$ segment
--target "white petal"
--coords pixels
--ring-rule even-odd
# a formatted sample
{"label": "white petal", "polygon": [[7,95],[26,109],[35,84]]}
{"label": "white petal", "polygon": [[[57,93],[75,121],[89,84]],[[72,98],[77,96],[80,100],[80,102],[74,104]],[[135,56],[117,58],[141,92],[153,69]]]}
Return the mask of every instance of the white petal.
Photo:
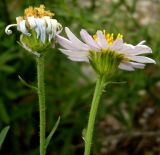
{"label": "white petal", "polygon": [[40,39],[44,44],[46,37],[46,24],[45,19],[41,18],[38,18],[35,20],[38,28],[39,33],[38,31],[38,35],[40,35]]}
{"label": "white petal", "polygon": [[100,47],[99,46],[94,40],[88,33],[86,30],[82,29],[80,32],[81,37],[85,43],[89,45],[93,50],[98,51],[100,50]]}
{"label": "white petal", "polygon": [[77,51],[86,52],[86,50],[79,49],[82,47],[77,48],[76,46],[75,48],[75,46],[72,42],[65,38],[60,36],[61,35],[56,35],[56,39],[59,44],[64,48],[72,51]]}
{"label": "white petal", "polygon": [[142,45],[147,41],[144,40],[139,43],[136,45]]}
{"label": "white petal", "polygon": [[119,50],[119,53],[121,53],[125,55],[132,53],[132,52],[135,48],[135,46],[132,46],[134,45],[124,43],[123,46],[123,48]]}
{"label": "white petal", "polygon": [[57,24],[58,23],[56,19],[51,19],[50,22],[51,20],[52,30],[51,30],[54,34],[55,35],[56,34]]}
{"label": "white petal", "polygon": [[89,62],[88,58],[84,58],[74,57],[68,57],[70,60],[75,61],[85,62]]}
{"label": "white petal", "polygon": [[118,51],[122,49],[123,47],[123,39],[121,38],[117,38],[110,46],[109,48],[114,51]]}
{"label": "white petal", "polygon": [[61,32],[63,28],[61,24],[57,22],[58,21],[54,19],[50,19],[51,21],[52,27],[53,37],[55,37],[55,35],[60,33]]}
{"label": "white petal", "polygon": [[72,33],[68,27],[65,27],[65,31],[67,35],[67,36],[70,40],[75,46],[80,47],[85,50],[89,50],[89,47],[81,41]]}
{"label": "white petal", "polygon": [[129,58],[131,60],[142,63],[155,63],[153,64],[157,63],[152,59],[144,56],[127,56],[127,58]]}
{"label": "white petal", "polygon": [[56,35],[56,39],[59,44],[64,48],[69,50],[73,50],[73,51],[77,49],[72,46],[72,42],[65,38],[58,35]]}
{"label": "white petal", "polygon": [[8,25],[5,29],[5,33],[8,35],[12,34],[12,30],[10,30],[10,27],[16,26],[17,28],[17,24],[10,24],[12,25]]}
{"label": "white petal", "polygon": [[40,40],[44,43],[45,43],[46,37],[46,28],[44,27],[42,27],[41,30]]}
{"label": "white petal", "polygon": [[60,34],[63,29],[62,25],[61,24],[57,22],[56,30],[56,34]]}
{"label": "white petal", "polygon": [[43,17],[46,23],[46,26],[47,24],[46,30],[48,34],[52,32],[52,26],[50,17],[46,16],[44,17]]}
{"label": "white petal", "polygon": [[37,35],[37,39],[38,39],[40,35],[40,30],[41,32],[40,27],[38,24],[39,24],[38,19],[35,19],[36,25],[35,30]]}
{"label": "white petal", "polygon": [[134,71],[134,68],[130,65],[129,65],[124,62],[121,62],[123,63],[119,63],[121,64],[117,67],[123,70],[132,71]]}
{"label": "white petal", "polygon": [[57,20],[53,19],[50,19],[51,26],[50,29],[49,36],[49,40],[50,42],[53,37],[55,39],[56,32],[57,26],[57,22],[58,24]]}
{"label": "white petal", "polygon": [[84,61],[88,62],[89,61],[88,56],[88,52],[80,52],[68,50],[63,49],[59,49],[63,54],[67,55],[70,60],[75,61]]}
{"label": "white petal", "polygon": [[101,48],[106,49],[108,44],[106,39],[102,32],[103,31],[98,30],[97,33],[98,40],[99,44],[101,47]]}
{"label": "white petal", "polygon": [[119,52],[126,55],[137,55],[147,53],[152,53],[152,52],[151,48],[145,45],[139,44],[135,46],[134,46],[130,44],[123,44],[123,47]]}
{"label": "white petal", "polygon": [[46,31],[46,32],[48,36],[48,41],[50,42],[53,37],[54,33],[52,29],[52,23],[50,17],[46,16],[44,18],[47,24]]}
{"label": "white petal", "polygon": [[28,36],[31,36],[31,34],[27,32],[29,31],[27,30],[25,22],[27,21],[23,20],[19,23],[19,24],[17,28],[23,33]]}
{"label": "white petal", "polygon": [[88,56],[88,52],[80,52],[74,51],[63,49],[59,49],[62,53],[68,56],[72,57],[76,57],[87,58]]}
{"label": "white petal", "polygon": [[42,21],[42,25],[40,27],[41,35],[40,33],[40,38],[43,43],[45,43],[46,37],[46,23],[44,19]]}
{"label": "white petal", "polygon": [[133,67],[134,68],[144,69],[145,65],[145,64],[133,62],[127,62],[125,63]]}
{"label": "white petal", "polygon": [[152,53],[152,49],[149,47],[145,45],[139,45],[135,46],[136,47],[132,50],[131,50],[129,54],[133,55],[137,55],[147,53]]}
{"label": "white petal", "polygon": [[39,38],[40,34],[40,28],[37,26],[35,29],[37,36],[37,40]]}
{"label": "white petal", "polygon": [[35,28],[36,26],[36,24],[34,16],[30,16],[32,17],[27,17],[27,20],[31,29]]}
{"label": "white petal", "polygon": [[135,53],[138,54],[148,53],[152,53],[152,49],[149,47],[145,45],[137,45],[135,48]]}

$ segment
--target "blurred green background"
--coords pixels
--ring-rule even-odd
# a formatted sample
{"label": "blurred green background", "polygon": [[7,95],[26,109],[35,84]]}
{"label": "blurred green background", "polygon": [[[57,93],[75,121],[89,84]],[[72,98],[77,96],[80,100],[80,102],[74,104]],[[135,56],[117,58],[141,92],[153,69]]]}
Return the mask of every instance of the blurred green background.
{"label": "blurred green background", "polygon": [[[13,27],[13,35],[7,36],[4,32],[5,27],[12,23],[16,23],[16,16],[23,16],[23,10],[29,6],[38,6],[42,4],[55,13],[55,17],[64,27],[67,26],[78,36],[81,28],[86,28],[92,35],[99,29],[105,29],[110,32],[119,33],[123,33],[125,42],[137,45],[141,40],[146,40],[147,45],[151,47],[154,54],[148,55],[156,60],[157,65],[147,65],[145,69],[132,72],[118,70],[112,78],[108,76],[108,81],[121,82],[126,83],[112,84],[107,86],[102,98],[96,121],[92,150],[92,155],[108,155],[112,154],[117,155],[150,155],[160,153],[160,62],[160,1],[158,0],[24,0],[1,0],[0,3],[0,97],[0,130],[7,125],[11,127],[0,152],[0,155],[38,155],[39,139],[39,116],[38,109],[37,94],[22,84],[18,78],[19,75],[30,84],[36,85],[36,68],[34,58],[16,43],[18,42],[20,33]],[[45,71],[45,75],[47,114],[47,135],[60,115],[61,117],[61,122],[48,148],[48,155],[83,155],[84,142],[82,138],[82,132],[86,125],[95,84],[96,75],[89,65],[85,63],[72,62],[58,51],[58,44],[55,49],[48,49],[46,54]],[[63,31],[61,35],[65,35]]]}

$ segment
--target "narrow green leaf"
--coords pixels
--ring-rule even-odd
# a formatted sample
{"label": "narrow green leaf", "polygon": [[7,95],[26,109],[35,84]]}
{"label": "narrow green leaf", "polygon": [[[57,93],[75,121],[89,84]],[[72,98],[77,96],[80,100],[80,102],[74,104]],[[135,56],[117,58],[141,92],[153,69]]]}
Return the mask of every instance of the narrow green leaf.
{"label": "narrow green leaf", "polygon": [[120,82],[114,82],[110,81],[105,83],[106,85],[113,84],[126,84],[128,82],[124,81]]}
{"label": "narrow green leaf", "polygon": [[4,141],[8,131],[10,127],[8,126],[6,127],[1,131],[0,136],[0,149]]}
{"label": "narrow green leaf", "polygon": [[49,142],[50,144],[50,141],[58,126],[60,122],[60,117],[59,115],[58,119],[55,124],[50,133],[46,139],[46,147],[47,149]]}
{"label": "narrow green leaf", "polygon": [[5,105],[1,99],[0,100],[0,117],[1,121],[2,121],[7,124],[10,122],[10,117],[9,116],[6,108]]}
{"label": "narrow green leaf", "polygon": [[22,78],[19,74],[18,77],[22,84],[32,89],[37,91],[37,88],[36,87],[29,84],[23,79]]}

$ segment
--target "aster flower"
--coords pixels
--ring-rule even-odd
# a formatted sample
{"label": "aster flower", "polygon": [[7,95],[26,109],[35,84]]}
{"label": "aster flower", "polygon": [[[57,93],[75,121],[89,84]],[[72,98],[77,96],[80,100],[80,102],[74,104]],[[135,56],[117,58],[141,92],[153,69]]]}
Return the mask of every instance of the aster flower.
{"label": "aster flower", "polygon": [[45,108],[46,110],[45,97],[45,92],[44,75],[45,67],[44,62],[45,64],[44,49],[45,49],[50,45],[55,43],[55,36],[61,32],[62,28],[61,24],[57,22],[57,20],[52,18],[54,14],[50,11],[46,11],[44,5],[40,5],[40,7],[30,7],[24,10],[24,16],[22,17],[18,17],[16,18],[17,22],[17,24],[12,24],[7,26],[5,30],[6,34],[10,35],[12,32],[9,27],[16,26],[18,31],[21,33],[20,37],[20,41],[19,43],[22,47],[37,57],[35,57],[37,69],[37,87],[31,86],[28,84],[21,78],[20,79],[24,84],[35,90],[37,90],[39,105],[39,125],[40,129],[39,133],[40,147],[39,145],[40,155],[46,155],[46,150],[49,143],[58,125],[60,120],[58,119],[55,125],[47,137],[46,136],[46,113]]}
{"label": "aster flower", "polygon": [[58,43],[65,49],[60,49],[61,52],[68,56],[69,59],[73,61],[84,61],[89,62],[98,74],[104,74],[109,73],[109,74],[113,72],[118,68],[123,69],[121,70],[133,71],[138,68],[138,69],[142,69],[144,68],[146,63],[154,63],[156,62],[152,59],[145,56],[141,56],[141,54],[152,53],[152,52],[151,48],[145,45],[144,44],[145,40],[141,42],[135,46],[130,44],[124,43],[122,34],[118,34],[115,38],[114,34],[107,33],[103,31],[98,30],[94,36],[89,35],[87,31],[83,29],[80,32],[81,37],[83,41],[83,42],[78,39],[70,30],[70,29],[66,27],[65,29],[68,39],[65,38],[59,35],[56,35]]}
{"label": "aster flower", "polygon": [[51,18],[55,15],[51,12],[45,10],[45,6],[44,5],[40,5],[40,7],[30,7],[24,10],[24,15],[22,18],[21,16],[16,18],[17,24],[12,24],[7,26],[5,30],[6,34],[10,35],[12,32],[10,29],[10,27],[16,26],[18,31],[19,31],[22,33],[20,37],[20,45],[28,51],[39,56],[41,51],[43,51],[49,44],[50,46],[51,41],[55,39],[55,35],[60,33],[62,29],[62,27],[60,23],[55,19],[53,19]]}

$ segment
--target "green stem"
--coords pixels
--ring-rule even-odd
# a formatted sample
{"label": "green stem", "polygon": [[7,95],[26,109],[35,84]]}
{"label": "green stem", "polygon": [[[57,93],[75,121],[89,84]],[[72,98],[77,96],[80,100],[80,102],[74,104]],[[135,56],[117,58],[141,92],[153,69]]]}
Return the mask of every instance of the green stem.
{"label": "green stem", "polygon": [[93,98],[91,107],[89,117],[87,129],[85,137],[85,148],[84,155],[90,155],[90,153],[92,141],[93,132],[95,120],[98,107],[99,102],[102,92],[104,86],[105,78],[103,75],[101,77],[100,75],[97,79],[95,90]]}
{"label": "green stem", "polygon": [[46,111],[45,102],[45,93],[44,78],[44,56],[42,56],[37,58],[37,69],[38,91],[39,103],[39,107],[40,123],[40,155],[44,155],[46,154],[45,139],[45,130],[46,122],[45,109]]}

